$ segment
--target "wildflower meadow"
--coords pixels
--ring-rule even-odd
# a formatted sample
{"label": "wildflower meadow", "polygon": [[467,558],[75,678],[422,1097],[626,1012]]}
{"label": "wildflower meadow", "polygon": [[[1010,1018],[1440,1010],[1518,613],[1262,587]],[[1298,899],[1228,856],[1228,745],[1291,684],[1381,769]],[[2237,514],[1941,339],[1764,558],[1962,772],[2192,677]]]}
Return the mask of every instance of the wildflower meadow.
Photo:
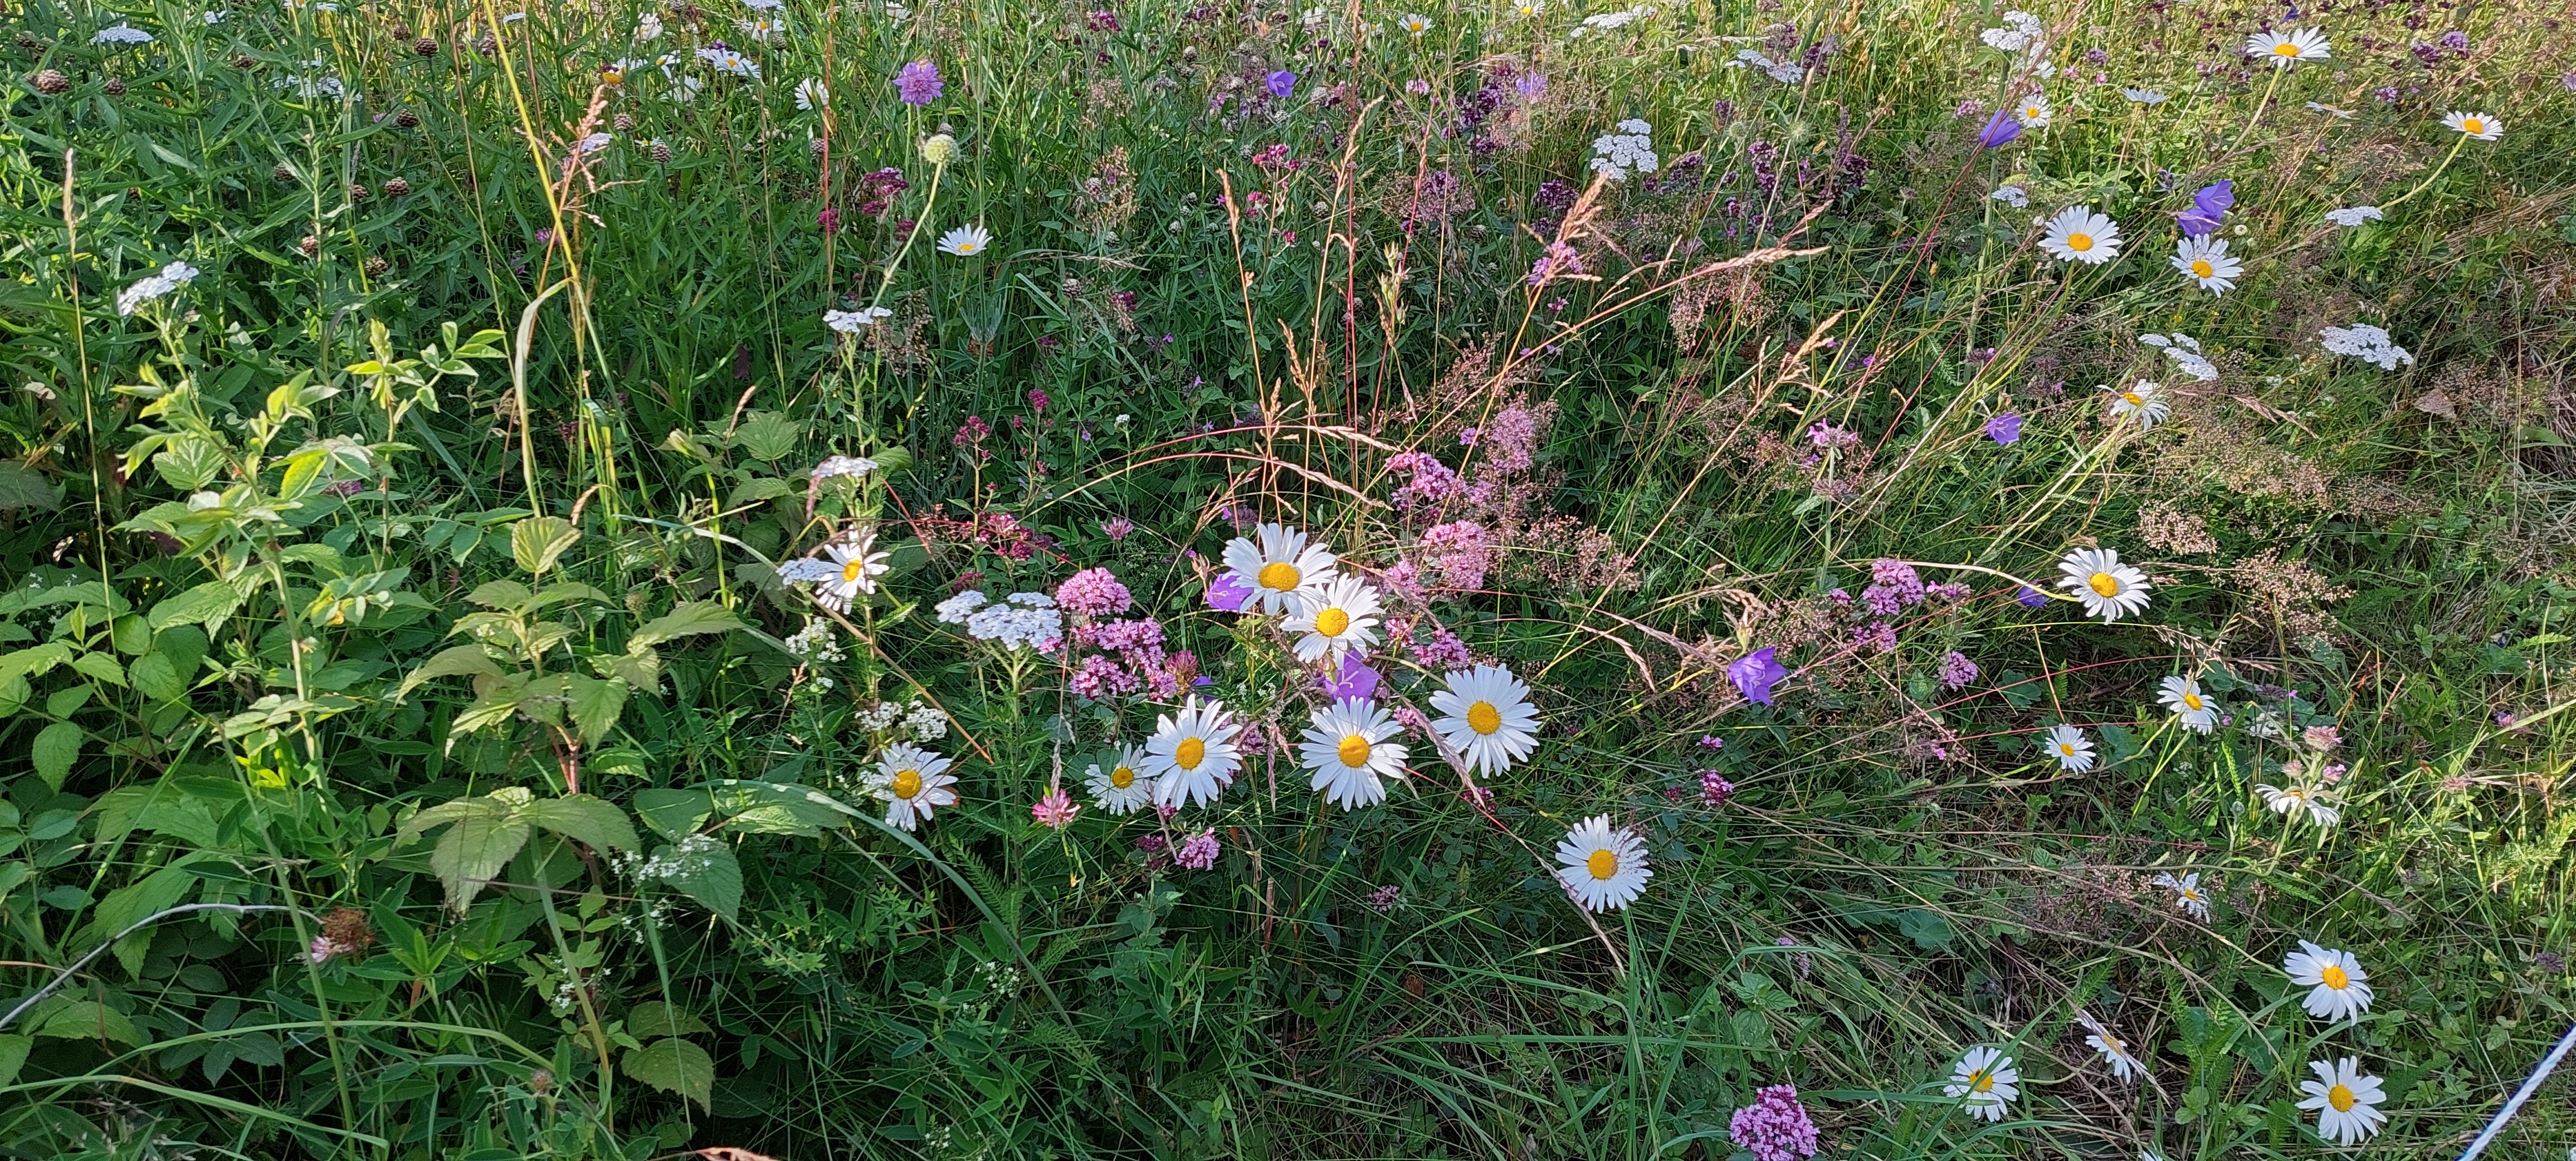
{"label": "wildflower meadow", "polygon": [[2576,1158],[2576,807],[2568,743],[2576,601],[2576,10],[2546,2],[2123,0],[2016,8],[1929,0],[1490,0],[1477,4],[934,0],[12,0],[0,164],[0,1156],[104,1159],[1581,1158],[1586,1160]]}

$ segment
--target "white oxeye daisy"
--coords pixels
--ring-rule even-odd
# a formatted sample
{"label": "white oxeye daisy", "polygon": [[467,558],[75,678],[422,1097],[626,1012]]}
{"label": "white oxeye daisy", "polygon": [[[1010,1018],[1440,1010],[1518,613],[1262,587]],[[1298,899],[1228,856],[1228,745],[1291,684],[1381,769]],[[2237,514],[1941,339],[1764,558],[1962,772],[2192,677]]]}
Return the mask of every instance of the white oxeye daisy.
{"label": "white oxeye daisy", "polygon": [[2079,1012],[2076,1019],[2089,1032],[2085,1042],[2097,1051],[2118,1080],[2125,1082],[2133,1081],[2148,1072],[2145,1064],[2130,1052],[2121,1039],[2087,1013]]}
{"label": "white oxeye daisy", "polygon": [[1402,30],[1416,37],[1425,34],[1431,27],[1431,20],[1424,15],[1407,13],[1397,22]]}
{"label": "white oxeye daisy", "polygon": [[2323,791],[2317,788],[2296,785],[2280,787],[2269,784],[2258,784],[2255,788],[2272,811],[2294,818],[2303,811],[2312,823],[2321,827],[2328,827],[2338,824],[2340,817],[2339,811],[2322,801]]}
{"label": "white oxeye daisy", "polygon": [[816,602],[836,611],[846,612],[857,597],[877,592],[876,578],[890,570],[889,553],[872,550],[876,534],[873,529],[867,529],[825,545],[825,551],[840,568],[837,575],[816,593]]}
{"label": "white oxeye daisy", "polygon": [[799,81],[795,90],[795,102],[799,110],[810,111],[820,108],[828,104],[828,90],[824,82],[817,78],[807,78]]}
{"label": "white oxeye daisy", "polygon": [[2033,93],[2019,100],[2014,111],[2015,118],[2023,127],[2034,129],[2047,127],[2053,118],[2053,109],[2044,94]]}
{"label": "white oxeye daisy", "polygon": [[2367,1011],[2375,995],[2364,970],[2352,954],[2342,949],[2328,949],[2302,938],[2299,950],[2285,956],[2284,969],[2294,983],[2311,988],[2302,1001],[2303,1008],[2314,1018],[2340,1022]]}
{"label": "white oxeye daisy", "polygon": [[2018,1098],[2018,1072],[2012,1057],[1993,1047],[1980,1045],[1969,1050],[1954,1067],[1953,1077],[1943,1090],[1945,1096],[1962,1102],[1969,1115],[1990,1121],[2000,1121],[2011,1102]]}
{"label": "white oxeye daisy", "polygon": [[951,760],[905,743],[893,743],[886,748],[873,775],[867,781],[872,794],[888,803],[887,823],[907,831],[918,830],[919,824],[930,820],[936,808],[956,805],[960,798],[953,788],[957,779],[946,772],[952,764]]}
{"label": "white oxeye daisy", "polygon": [[1346,698],[1312,712],[1299,753],[1312,775],[1311,785],[1334,804],[1348,810],[1383,802],[1386,797],[1385,778],[1405,778],[1406,746],[1389,740],[1402,730],[1389,713],[1368,699]]}
{"label": "white oxeye daisy", "polygon": [[971,224],[949,230],[940,237],[937,247],[942,252],[957,256],[972,256],[982,253],[989,245],[992,239],[991,233],[979,224]]}
{"label": "white oxeye daisy", "polygon": [[2242,261],[2229,255],[2227,240],[2203,236],[2181,239],[2177,244],[2177,252],[2170,260],[2171,265],[2203,289],[2217,294],[2233,288],[2243,269]]}
{"label": "white oxeye daisy", "polygon": [[2498,140],[2503,128],[2501,121],[2482,112],[2451,111],[2444,117],[2443,124],[2472,138],[2484,141]]}
{"label": "white oxeye daisy", "polygon": [[1504,666],[1480,665],[1472,670],[1446,673],[1444,688],[1433,692],[1429,700],[1436,715],[1431,728],[1460,756],[1471,774],[1499,774],[1534,752],[1539,718],[1528,699],[1529,689]]}
{"label": "white oxeye daisy", "polygon": [[2097,266],[2117,258],[2122,241],[2118,224],[2108,217],[2094,212],[2090,206],[2074,206],[2063,210],[2049,222],[2039,244],[2040,248],[2061,260]]}
{"label": "white oxeye daisy", "polygon": [[2311,1061],[2309,1066],[2319,1079],[2300,1082],[2299,1088],[2307,1095],[2296,1107],[2318,1112],[2317,1134],[2323,1139],[2339,1145],[2353,1145],[2377,1133],[2388,1118],[2377,1106],[2386,1099],[2380,1078],[2359,1073],[2357,1058],[2341,1057],[2332,1066],[2322,1061]]}
{"label": "white oxeye daisy", "polygon": [[2095,764],[2094,745],[2081,728],[2070,724],[2059,724],[2048,729],[2046,745],[2051,757],[2066,771],[2075,772],[2090,770]]}
{"label": "white oxeye daisy", "polygon": [[1193,695],[1177,714],[1158,715],[1156,732],[1146,741],[1145,762],[1155,779],[1156,802],[1174,807],[1214,801],[1231,782],[1241,754],[1234,741],[1240,726],[1218,700],[1202,701]]}
{"label": "white oxeye daisy", "polygon": [[2088,616],[2100,616],[2108,623],[2148,607],[2150,584],[2144,574],[2134,567],[2121,563],[2116,550],[2079,548],[2069,552],[2059,565],[2062,576],[2059,586],[2073,592],[2085,606]]}
{"label": "white oxeye daisy", "polygon": [[1143,772],[1148,762],[1145,752],[1133,746],[1121,746],[1105,771],[1097,763],[1088,768],[1086,780],[1087,788],[1097,804],[1110,816],[1125,816],[1152,802],[1156,780]]}
{"label": "white oxeye daisy", "polygon": [[2304,61],[2330,59],[2330,43],[2320,31],[2311,28],[2272,32],[2259,32],[2248,36],[2245,46],[2246,55],[2271,60],[2276,66],[2285,68]]}
{"label": "white oxeye daisy", "polygon": [[2125,390],[2116,392],[2110,402],[2110,411],[2113,418],[2120,421],[2135,421],[2142,430],[2153,428],[2166,418],[2170,410],[2170,403],[2162,397],[2162,387],[2159,383],[2141,379]]}
{"label": "white oxeye daisy", "polygon": [[1643,841],[1627,829],[1612,829],[1608,814],[1585,818],[1557,844],[1558,878],[1579,905],[1594,913],[1624,908],[1641,894],[1652,874]]}
{"label": "white oxeye daisy", "polygon": [[1335,577],[1336,556],[1319,542],[1310,542],[1305,532],[1280,524],[1258,524],[1252,538],[1237,537],[1227,543],[1222,555],[1223,564],[1238,582],[1252,589],[1261,613],[1270,614],[1293,612],[1297,606],[1296,595],[1300,589],[1319,587]]}
{"label": "white oxeye daisy", "polygon": [[1302,662],[1337,662],[1352,648],[1366,649],[1377,641],[1381,602],[1376,590],[1354,576],[1333,576],[1319,583],[1306,586],[1295,593],[1296,610],[1282,623],[1285,631],[1295,637],[1294,653]]}
{"label": "white oxeye daisy", "polygon": [[2200,886],[2201,874],[2193,871],[2178,878],[2170,873],[2160,873],[2153,882],[2175,892],[2175,905],[2192,918],[2205,921],[2209,914],[2209,901]]}
{"label": "white oxeye daisy", "polygon": [[2208,734],[2215,728],[2219,714],[2218,706],[2204,697],[2195,679],[2174,674],[2163,679],[2157,699],[2181,718],[2182,724],[2198,733]]}

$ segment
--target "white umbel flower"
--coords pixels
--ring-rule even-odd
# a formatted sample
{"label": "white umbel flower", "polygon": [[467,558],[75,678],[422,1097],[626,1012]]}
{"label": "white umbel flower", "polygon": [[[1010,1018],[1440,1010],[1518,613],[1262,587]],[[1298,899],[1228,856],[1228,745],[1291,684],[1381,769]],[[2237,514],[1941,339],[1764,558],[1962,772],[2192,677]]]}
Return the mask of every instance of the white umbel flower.
{"label": "white umbel flower", "polygon": [[2107,216],[2094,212],[2090,206],[2074,206],[2063,210],[2050,221],[2039,244],[2040,248],[2061,260],[2099,266],[2117,258],[2122,242],[2119,225]]}
{"label": "white umbel flower", "polygon": [[992,234],[979,224],[971,224],[952,229],[944,233],[938,241],[938,249],[942,252],[961,257],[978,255],[990,246]]}
{"label": "white umbel flower", "polygon": [[2205,921],[2209,915],[2209,901],[2200,886],[2202,876],[2195,871],[2179,877],[2166,873],[2159,873],[2154,880],[2155,884],[2173,891],[2175,895],[2175,905],[2192,918]]}
{"label": "white umbel flower", "polygon": [[1472,774],[1500,774],[1534,752],[1539,718],[1529,699],[1529,689],[1504,666],[1480,665],[1470,670],[1447,673],[1443,689],[1433,692],[1429,700],[1436,715],[1431,727],[1463,760]]}
{"label": "white umbel flower", "polygon": [[1302,589],[1319,587],[1334,578],[1336,557],[1318,541],[1312,543],[1303,531],[1280,524],[1258,524],[1253,538],[1234,537],[1223,550],[1222,562],[1238,581],[1252,589],[1260,612],[1267,614],[1290,613],[1297,608],[1296,594]]}
{"label": "white umbel flower", "polygon": [[2147,1066],[2132,1053],[2121,1039],[2087,1013],[2078,1011],[2077,1016],[2079,1023],[2089,1032],[2085,1042],[2096,1051],[2111,1069],[2115,1078],[2123,1082],[2132,1082],[2147,1074]]}
{"label": "white umbel flower", "polygon": [[846,334],[858,334],[865,328],[873,326],[892,315],[892,309],[880,306],[867,306],[854,311],[828,309],[824,312],[823,321],[832,330]]}
{"label": "white umbel flower", "polygon": [[1641,894],[1652,873],[1642,840],[1629,830],[1612,828],[1608,814],[1585,818],[1557,844],[1558,879],[1581,907],[1596,913],[1624,908]]}
{"label": "white umbel flower", "polygon": [[2500,120],[2482,112],[2469,112],[2453,111],[2444,116],[2443,125],[2480,141],[2493,141],[2498,139],[2504,127]]}
{"label": "white umbel flower", "polygon": [[1375,643],[1382,605],[1376,590],[1355,576],[1334,576],[1325,582],[1300,589],[1295,593],[1296,609],[1282,624],[1286,632],[1295,636],[1294,653],[1301,662],[1337,662],[1352,648],[1366,649]]}
{"label": "white umbel flower", "polygon": [[158,271],[139,280],[119,294],[116,305],[120,316],[130,316],[144,304],[164,296],[194,280],[201,271],[185,261],[171,261]]}
{"label": "white umbel flower", "polygon": [[2346,207],[2328,211],[2322,216],[2330,223],[2343,228],[2357,228],[2365,222],[2384,219],[2384,214],[2377,206],[2364,206]]}
{"label": "white umbel flower", "polygon": [[2350,952],[2339,949],[2328,949],[2302,938],[2299,951],[2289,952],[2283,966],[2293,983],[2310,988],[2301,1005],[2312,1017],[2335,1022],[2351,1019],[2367,1011],[2375,995],[2365,971]]}
{"label": "white umbel flower", "polygon": [[921,823],[929,821],[937,808],[955,806],[960,799],[953,788],[957,779],[948,773],[952,760],[903,742],[888,745],[868,783],[869,791],[889,804],[886,822],[907,831],[917,830]]}
{"label": "white umbel flower", "polygon": [[1144,751],[1132,746],[1121,746],[1106,771],[1097,764],[1088,767],[1085,785],[1099,807],[1111,816],[1125,816],[1152,802],[1156,780],[1145,772],[1149,762]]}
{"label": "white umbel flower", "polygon": [[2170,402],[2162,397],[2163,386],[2155,382],[2141,379],[2126,389],[2113,393],[2109,406],[2112,419],[2119,421],[2133,421],[2143,430],[2151,429],[2163,421],[2170,413]]}
{"label": "white umbel flower", "polygon": [[2386,1098],[2380,1078],[2359,1073],[2357,1058],[2341,1057],[2332,1066],[2322,1061],[2311,1061],[2309,1066],[2319,1079],[2300,1082],[2299,1088],[2307,1096],[2296,1107],[2318,1113],[2317,1133],[2321,1138],[2338,1145],[2351,1146],[2374,1135],[2383,1127],[2388,1117],[2377,1108]]}
{"label": "white umbel flower", "polygon": [[2148,607],[2150,584],[2144,574],[2134,567],[2121,563],[2116,549],[2079,549],[2069,552],[2059,565],[2062,576],[2059,585],[2073,593],[2085,605],[2088,616],[2100,616],[2107,624]]}
{"label": "white umbel flower", "polygon": [[1156,730],[1145,745],[1146,767],[1155,779],[1155,799],[1160,804],[1174,807],[1212,802],[1230,785],[1241,756],[1234,740],[1241,727],[1218,700],[1202,701],[1194,696],[1187,699],[1178,714],[1158,715]]}
{"label": "white umbel flower", "polygon": [[2169,95],[2157,89],[2137,87],[2124,87],[2120,90],[2125,98],[2134,103],[2150,105],[2159,104],[2170,99]]}
{"label": "white umbel flower", "polygon": [[2202,289],[2220,295],[2235,286],[2235,280],[2243,274],[2243,263],[2228,253],[2228,241],[2204,236],[2178,240],[2176,253],[2170,260],[2171,265]]}
{"label": "white umbel flower", "polygon": [[2318,788],[2296,785],[2281,787],[2268,784],[2258,784],[2255,789],[2272,811],[2294,819],[2303,813],[2309,821],[2320,827],[2330,827],[2339,823],[2341,812],[2323,801],[2324,791]]}
{"label": "white umbel flower", "polygon": [[149,33],[121,21],[113,25],[102,28],[94,35],[91,44],[96,45],[136,45],[153,43],[154,37]]}
{"label": "white umbel flower", "polygon": [[2068,723],[2050,727],[2047,733],[2047,750],[2063,771],[2080,772],[2092,769],[2096,762],[2093,743],[2080,727]]}
{"label": "white umbel flower", "polygon": [[2018,1094],[2018,1072],[2012,1057],[1993,1047],[1980,1045],[1971,1049],[1955,1064],[1952,1080],[1943,1088],[1944,1096],[1960,1101],[1971,1116],[1998,1123]]}
{"label": "white umbel flower", "polygon": [[2384,329],[2370,324],[2356,323],[2348,327],[2322,329],[2319,333],[2322,348],[2331,353],[2355,357],[2374,364],[2385,370],[2394,371],[2400,364],[2411,365],[2416,361],[2410,352],[2394,343],[2391,335]]}
{"label": "white umbel flower", "polygon": [[2246,55],[2267,60],[2284,69],[2303,62],[2331,59],[2330,44],[2322,33],[2312,27],[2272,32],[2259,32],[2248,36],[2245,46]]}
{"label": "white umbel flower", "polygon": [[2170,675],[2162,680],[2157,700],[2181,718],[2183,725],[2201,734],[2211,734],[2217,723],[2220,712],[2216,704],[2204,697],[2195,679],[2178,675]]}
{"label": "white umbel flower", "polygon": [[1389,714],[1370,699],[1346,698],[1313,711],[1300,748],[1301,759],[1312,775],[1311,785],[1335,805],[1350,810],[1383,802],[1387,795],[1384,779],[1406,777],[1407,746],[1389,740],[1402,730]]}

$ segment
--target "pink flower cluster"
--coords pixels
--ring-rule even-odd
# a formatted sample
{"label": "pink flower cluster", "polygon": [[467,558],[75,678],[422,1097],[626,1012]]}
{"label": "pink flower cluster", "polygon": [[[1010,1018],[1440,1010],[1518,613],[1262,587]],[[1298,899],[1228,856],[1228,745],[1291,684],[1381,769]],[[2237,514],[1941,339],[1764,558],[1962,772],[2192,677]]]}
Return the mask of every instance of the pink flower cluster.
{"label": "pink flower cluster", "polygon": [[1924,583],[1915,569],[1905,561],[1883,558],[1873,562],[1872,569],[1874,583],[1863,590],[1859,597],[1874,613],[1883,618],[1894,617],[1904,608],[1920,603],[1925,599],[1926,591]]}
{"label": "pink flower cluster", "polygon": [[1175,856],[1175,862],[1180,866],[1194,870],[1206,870],[1213,867],[1221,851],[1220,844],[1214,836],[1213,827],[1196,834],[1186,837]]}
{"label": "pink flower cluster", "polygon": [[1421,544],[1444,587],[1466,590],[1482,589],[1495,555],[1482,525],[1472,521],[1461,520],[1432,526],[1424,531]]}
{"label": "pink flower cluster", "polygon": [[1802,1161],[1815,1155],[1818,1149],[1818,1130],[1798,1099],[1795,1086],[1783,1084],[1759,1089],[1754,1103],[1734,1112],[1728,1133],[1735,1144],[1753,1154],[1757,1161]]}
{"label": "pink flower cluster", "polygon": [[1417,507],[1431,508],[1466,492],[1465,484],[1455,472],[1435,457],[1426,452],[1405,452],[1389,458],[1388,470],[1407,475],[1409,480],[1392,491],[1390,498],[1392,503],[1400,512]]}
{"label": "pink flower cluster", "polygon": [[1445,672],[1468,669],[1472,664],[1472,656],[1463,641],[1444,627],[1427,619],[1416,625],[1406,641],[1407,648],[1417,662],[1432,671]]}
{"label": "pink flower cluster", "polygon": [[1068,613],[1083,617],[1102,618],[1125,612],[1133,605],[1131,593],[1108,568],[1092,568],[1077,572],[1060,584],[1054,595],[1058,605]]}
{"label": "pink flower cluster", "polygon": [[1149,690],[1155,698],[1176,698],[1195,673],[1196,661],[1187,651],[1168,653],[1163,649],[1164,631],[1158,622],[1146,619],[1077,622],[1072,633],[1076,646],[1099,651],[1082,657],[1068,683],[1077,696],[1097,700]]}

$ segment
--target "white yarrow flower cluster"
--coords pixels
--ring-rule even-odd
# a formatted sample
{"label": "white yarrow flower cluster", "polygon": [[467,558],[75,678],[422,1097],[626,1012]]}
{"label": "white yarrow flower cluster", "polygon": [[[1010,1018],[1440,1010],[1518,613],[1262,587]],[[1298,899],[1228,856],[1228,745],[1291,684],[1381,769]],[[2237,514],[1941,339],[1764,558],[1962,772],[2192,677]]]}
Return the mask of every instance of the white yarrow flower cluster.
{"label": "white yarrow flower cluster", "polygon": [[2027,191],[2021,186],[2008,184],[1993,190],[1988,197],[2016,209],[2026,208],[2030,202]]}
{"label": "white yarrow flower cluster", "polygon": [[1747,48],[1738,51],[1735,59],[1723,63],[1725,67],[1733,68],[1752,67],[1763,72],[1774,80],[1786,84],[1797,84],[1805,79],[1805,68],[1795,61],[1778,61],[1757,50]]}
{"label": "white yarrow flower cluster", "polygon": [[198,269],[183,261],[172,261],[157,272],[137,281],[120,294],[117,300],[117,311],[122,316],[130,316],[144,303],[157,299],[190,282],[200,273]]}
{"label": "white yarrow flower cluster", "polygon": [[1587,16],[1580,24],[1569,32],[1568,39],[1578,39],[1589,33],[1610,31],[1652,15],[1657,10],[1652,6],[1642,6]]}
{"label": "white yarrow flower cluster", "polygon": [[2323,216],[2329,223],[2345,228],[2357,228],[2365,222],[2384,219],[2384,214],[2378,207],[2365,205],[2328,210]]}
{"label": "white yarrow flower cluster", "polygon": [[2376,326],[2358,323],[2346,328],[2325,328],[2320,333],[2321,344],[2330,353],[2356,357],[2393,372],[2400,364],[2412,365],[2416,359],[2407,351],[2393,342],[2388,332]]}
{"label": "white yarrow flower cluster", "polygon": [[2005,52],[2025,52],[2044,42],[2044,26],[2039,17],[2026,11],[2010,10],[2003,14],[2004,26],[1982,30],[1981,40],[1989,46]]}
{"label": "white yarrow flower cluster", "polygon": [[858,711],[853,720],[863,730],[874,732],[894,732],[907,735],[915,742],[931,742],[943,738],[947,732],[947,720],[941,712],[928,706],[916,698],[907,703],[880,701],[871,707]]}
{"label": "white yarrow flower cluster", "polygon": [[2169,99],[2169,95],[2160,90],[2140,87],[2122,87],[2121,92],[2124,97],[2134,103],[2150,105],[2163,103]]}
{"label": "white yarrow flower cluster", "polygon": [[96,33],[91,41],[92,45],[137,45],[151,43],[155,38],[146,31],[134,28],[122,21],[101,29]]}
{"label": "white yarrow flower cluster", "polygon": [[880,465],[872,459],[861,456],[831,455],[820,461],[810,473],[811,479],[820,480],[838,477],[863,477],[878,470]]}
{"label": "white yarrow flower cluster", "polygon": [[999,644],[1003,649],[1038,648],[1062,639],[1062,616],[1050,595],[1033,592],[1014,593],[1002,601],[989,602],[980,591],[969,590],[936,605],[939,621],[963,625],[970,637]]}
{"label": "white yarrow flower cluster", "polygon": [[824,311],[823,322],[832,330],[846,334],[859,334],[863,328],[873,326],[892,315],[891,309],[879,306],[869,306],[853,311],[831,309]]}
{"label": "white yarrow flower cluster", "polygon": [[1646,121],[1631,118],[1618,123],[1617,132],[1596,138],[1592,145],[1595,155],[1588,167],[1615,182],[1624,181],[1632,173],[1651,173],[1657,169],[1658,159],[1651,142],[1651,127]]}
{"label": "white yarrow flower cluster", "polygon": [[2177,332],[2171,336],[2155,333],[2142,334],[2138,341],[2144,345],[2162,349],[2178,370],[2201,382],[2215,381],[2219,376],[2218,368],[2202,353],[2201,343],[2191,336]]}
{"label": "white yarrow flower cluster", "polygon": [[834,627],[828,620],[808,618],[800,631],[783,640],[788,650],[812,665],[829,665],[845,660]]}

